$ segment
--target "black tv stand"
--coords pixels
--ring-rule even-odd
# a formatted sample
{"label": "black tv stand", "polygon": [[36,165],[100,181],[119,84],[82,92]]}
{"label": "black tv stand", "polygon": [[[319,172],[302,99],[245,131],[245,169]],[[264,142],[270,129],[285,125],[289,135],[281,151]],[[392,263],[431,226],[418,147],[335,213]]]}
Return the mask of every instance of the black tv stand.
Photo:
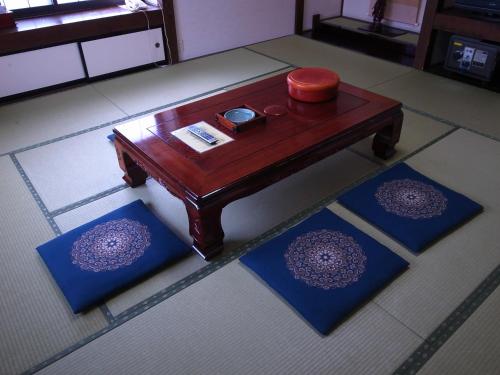
{"label": "black tv stand", "polygon": [[399,29],[398,29],[384,25],[380,25],[380,27],[378,28],[372,24],[369,24],[369,25],[362,27],[359,28],[359,30],[381,35],[383,36],[392,38],[398,36],[403,35],[407,32],[406,31]]}
{"label": "black tv stand", "polygon": [[471,15],[471,18],[474,18],[480,20],[489,22],[500,23],[500,15],[496,14],[477,14],[475,15]]}
{"label": "black tv stand", "polygon": [[[400,63],[412,67],[419,35],[402,30],[396,37],[387,37],[382,34],[369,31],[359,30],[370,26],[370,23],[345,17],[337,17],[321,20],[319,15],[313,15],[313,21],[312,38],[342,47],[358,51],[373,56]],[[342,22],[337,22],[337,20],[342,20]]]}

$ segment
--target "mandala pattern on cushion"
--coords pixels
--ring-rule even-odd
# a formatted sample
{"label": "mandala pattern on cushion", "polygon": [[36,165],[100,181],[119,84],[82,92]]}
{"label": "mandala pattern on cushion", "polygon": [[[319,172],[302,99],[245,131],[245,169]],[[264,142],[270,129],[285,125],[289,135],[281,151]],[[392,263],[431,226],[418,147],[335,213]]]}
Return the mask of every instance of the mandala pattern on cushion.
{"label": "mandala pattern on cushion", "polygon": [[447,207],[447,198],[438,190],[434,186],[419,181],[408,179],[400,179],[386,182],[377,189],[375,196],[378,202],[386,211],[397,215],[403,217],[414,219],[426,219],[441,215]]}
{"label": "mandala pattern on cushion", "polygon": [[284,255],[287,267],[295,279],[303,281],[308,285],[326,290],[345,287],[358,281],[361,276],[365,271],[366,257],[360,245],[351,237],[337,231],[322,230],[307,233],[296,238],[289,246]]}
{"label": "mandala pattern on cushion", "polygon": [[127,219],[121,219],[119,220],[113,220],[96,226],[82,235],[78,240],[74,242],[71,253],[73,264],[77,265],[83,270],[97,272],[110,271],[129,266],[142,256],[151,243],[151,236],[147,226],[135,221]]}

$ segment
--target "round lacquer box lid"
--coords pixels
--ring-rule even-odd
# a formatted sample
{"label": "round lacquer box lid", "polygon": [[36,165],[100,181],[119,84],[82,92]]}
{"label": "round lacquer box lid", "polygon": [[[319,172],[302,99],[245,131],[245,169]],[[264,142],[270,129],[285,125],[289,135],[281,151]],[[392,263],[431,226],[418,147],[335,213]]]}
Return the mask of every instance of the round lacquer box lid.
{"label": "round lacquer box lid", "polygon": [[287,77],[288,89],[289,95],[294,99],[305,102],[321,102],[335,98],[340,81],[339,76],[333,71],[323,68],[308,67],[295,70],[289,73]]}

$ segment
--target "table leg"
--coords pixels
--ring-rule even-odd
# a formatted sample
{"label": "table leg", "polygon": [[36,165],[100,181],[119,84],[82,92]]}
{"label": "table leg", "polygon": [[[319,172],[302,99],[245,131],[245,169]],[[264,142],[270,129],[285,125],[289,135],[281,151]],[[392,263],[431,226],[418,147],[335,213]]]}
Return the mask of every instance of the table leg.
{"label": "table leg", "polygon": [[123,178],[128,185],[132,187],[136,187],[142,185],[146,182],[147,177],[147,173],[137,165],[123,149],[119,143],[115,141],[115,146],[118,158],[120,168],[126,173]]}
{"label": "table leg", "polygon": [[377,132],[374,138],[372,146],[373,151],[376,156],[385,160],[393,156],[396,152],[394,146],[399,140],[402,126],[403,118],[403,112],[401,111],[396,115],[394,116],[391,123]]}
{"label": "table leg", "polygon": [[187,212],[189,220],[189,230],[190,234],[193,238],[193,249],[197,251],[205,260],[208,260],[219,254],[223,249],[223,240],[224,234],[221,223],[221,216],[223,207],[215,206],[204,208],[198,208],[189,202],[185,202]]}

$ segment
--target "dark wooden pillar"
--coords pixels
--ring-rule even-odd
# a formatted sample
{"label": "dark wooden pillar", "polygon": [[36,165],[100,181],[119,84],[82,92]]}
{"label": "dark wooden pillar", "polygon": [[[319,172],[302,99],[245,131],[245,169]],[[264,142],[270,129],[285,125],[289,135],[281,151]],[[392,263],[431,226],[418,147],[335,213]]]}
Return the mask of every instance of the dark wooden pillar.
{"label": "dark wooden pillar", "polygon": [[417,69],[423,70],[425,66],[428,56],[428,50],[430,46],[433,29],[434,18],[439,4],[439,0],[428,0],[426,6],[422,23],[418,41],[416,53],[414,61],[414,67]]}
{"label": "dark wooden pillar", "polygon": [[[179,58],[178,45],[175,20],[174,1],[172,0],[160,0],[163,4],[162,8],[164,13],[165,30],[167,35],[170,49],[169,63],[174,64],[179,62]],[[168,53],[168,47],[167,50]]]}
{"label": "dark wooden pillar", "polygon": [[304,9],[304,0],[296,0],[295,5],[295,34],[302,35],[303,31],[303,27]]}

